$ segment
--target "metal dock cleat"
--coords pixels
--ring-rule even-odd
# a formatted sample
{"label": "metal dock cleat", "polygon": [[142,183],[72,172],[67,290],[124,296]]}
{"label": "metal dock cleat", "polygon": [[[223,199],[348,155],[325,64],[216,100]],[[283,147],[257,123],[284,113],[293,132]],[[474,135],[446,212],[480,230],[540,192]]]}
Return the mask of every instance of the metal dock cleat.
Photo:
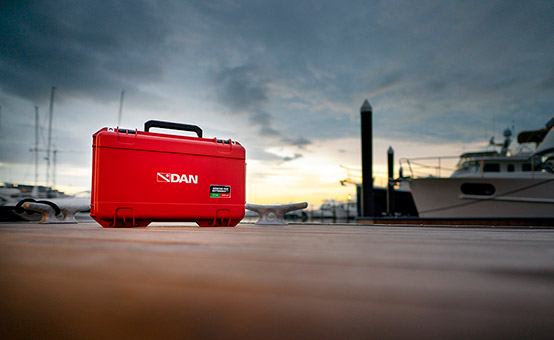
{"label": "metal dock cleat", "polygon": [[287,212],[304,209],[308,207],[308,202],[303,202],[301,203],[297,203],[282,205],[258,205],[247,203],[246,205],[246,209],[256,212],[260,215],[259,220],[254,224],[261,225],[284,225],[289,224],[285,221],[284,217]]}
{"label": "metal dock cleat", "polygon": [[26,202],[21,205],[24,209],[40,213],[42,217],[39,223],[47,224],[52,223],[60,224],[64,223],[78,223],[75,217],[75,213],[88,211],[90,207],[88,199],[86,200],[76,198],[72,199],[57,200],[56,202],[43,200],[42,201]]}

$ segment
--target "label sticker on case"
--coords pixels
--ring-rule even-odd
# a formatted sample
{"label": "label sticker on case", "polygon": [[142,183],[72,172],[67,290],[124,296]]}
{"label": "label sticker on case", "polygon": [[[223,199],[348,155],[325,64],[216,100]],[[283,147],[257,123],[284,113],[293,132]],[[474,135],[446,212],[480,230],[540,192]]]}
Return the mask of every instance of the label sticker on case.
{"label": "label sticker on case", "polygon": [[210,197],[213,198],[230,198],[231,196],[231,186],[219,185],[210,185]]}

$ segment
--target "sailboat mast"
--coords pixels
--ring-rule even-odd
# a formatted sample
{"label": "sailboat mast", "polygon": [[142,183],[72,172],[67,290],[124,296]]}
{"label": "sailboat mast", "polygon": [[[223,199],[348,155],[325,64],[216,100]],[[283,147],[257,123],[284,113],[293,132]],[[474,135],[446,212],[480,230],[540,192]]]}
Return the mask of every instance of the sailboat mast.
{"label": "sailboat mast", "polygon": [[52,189],[56,187],[56,172],[57,154],[58,150],[54,149],[53,152],[53,174]]}
{"label": "sailboat mast", "polygon": [[53,85],[51,92],[50,104],[49,119],[48,139],[47,146],[47,154],[46,158],[47,162],[47,169],[46,184],[48,187],[50,180],[50,162],[51,146],[52,132],[53,112],[54,96],[56,87],[54,86]]}
{"label": "sailboat mast", "polygon": [[124,98],[125,90],[122,90],[120,100],[119,114],[118,123],[118,127],[122,126],[121,125],[122,111],[123,102]]}
{"label": "sailboat mast", "polygon": [[35,155],[35,186],[38,186],[38,174],[39,154],[38,146],[39,140],[39,110],[38,106],[35,106],[35,149],[34,147]]}

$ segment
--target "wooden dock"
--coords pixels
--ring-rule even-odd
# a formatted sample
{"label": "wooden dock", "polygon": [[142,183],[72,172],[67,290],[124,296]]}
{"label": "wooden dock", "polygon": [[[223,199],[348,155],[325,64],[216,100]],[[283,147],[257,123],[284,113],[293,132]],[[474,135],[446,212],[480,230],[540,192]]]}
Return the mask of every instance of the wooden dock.
{"label": "wooden dock", "polygon": [[478,226],[484,228],[492,228],[497,227],[506,228],[510,227],[530,229],[554,229],[554,218],[493,218],[431,218],[409,217],[358,217],[355,222],[362,224],[367,224],[407,226],[417,225],[420,226],[436,226],[461,227]]}
{"label": "wooden dock", "polygon": [[210,228],[163,226],[129,229],[104,229],[95,223],[56,225],[0,223],[0,339],[483,339],[551,339],[554,332],[554,229],[502,229],[374,226],[370,225],[321,225],[257,226],[243,223],[235,228]]}

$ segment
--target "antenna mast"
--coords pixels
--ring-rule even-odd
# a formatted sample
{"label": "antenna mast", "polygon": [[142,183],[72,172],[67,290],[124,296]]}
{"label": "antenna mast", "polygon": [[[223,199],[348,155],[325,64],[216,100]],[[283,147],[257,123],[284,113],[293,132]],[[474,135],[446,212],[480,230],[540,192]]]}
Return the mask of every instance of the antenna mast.
{"label": "antenna mast", "polygon": [[38,186],[38,174],[39,154],[39,150],[38,146],[39,140],[39,110],[38,106],[35,106],[35,146],[34,150],[35,154],[35,186]]}
{"label": "antenna mast", "polygon": [[54,149],[53,152],[53,181],[52,188],[53,190],[56,186],[56,172],[57,154],[58,150],[56,149]]}
{"label": "antenna mast", "polygon": [[50,177],[50,158],[51,150],[52,128],[53,114],[54,96],[56,87],[54,85],[51,90],[50,106],[49,117],[48,141],[47,146],[47,154],[46,158],[47,162],[47,168],[46,183],[47,187],[49,185]]}
{"label": "antenna mast", "polygon": [[126,90],[122,90],[120,100],[119,114],[118,123],[118,127],[121,126],[122,110],[124,97],[125,91]]}

